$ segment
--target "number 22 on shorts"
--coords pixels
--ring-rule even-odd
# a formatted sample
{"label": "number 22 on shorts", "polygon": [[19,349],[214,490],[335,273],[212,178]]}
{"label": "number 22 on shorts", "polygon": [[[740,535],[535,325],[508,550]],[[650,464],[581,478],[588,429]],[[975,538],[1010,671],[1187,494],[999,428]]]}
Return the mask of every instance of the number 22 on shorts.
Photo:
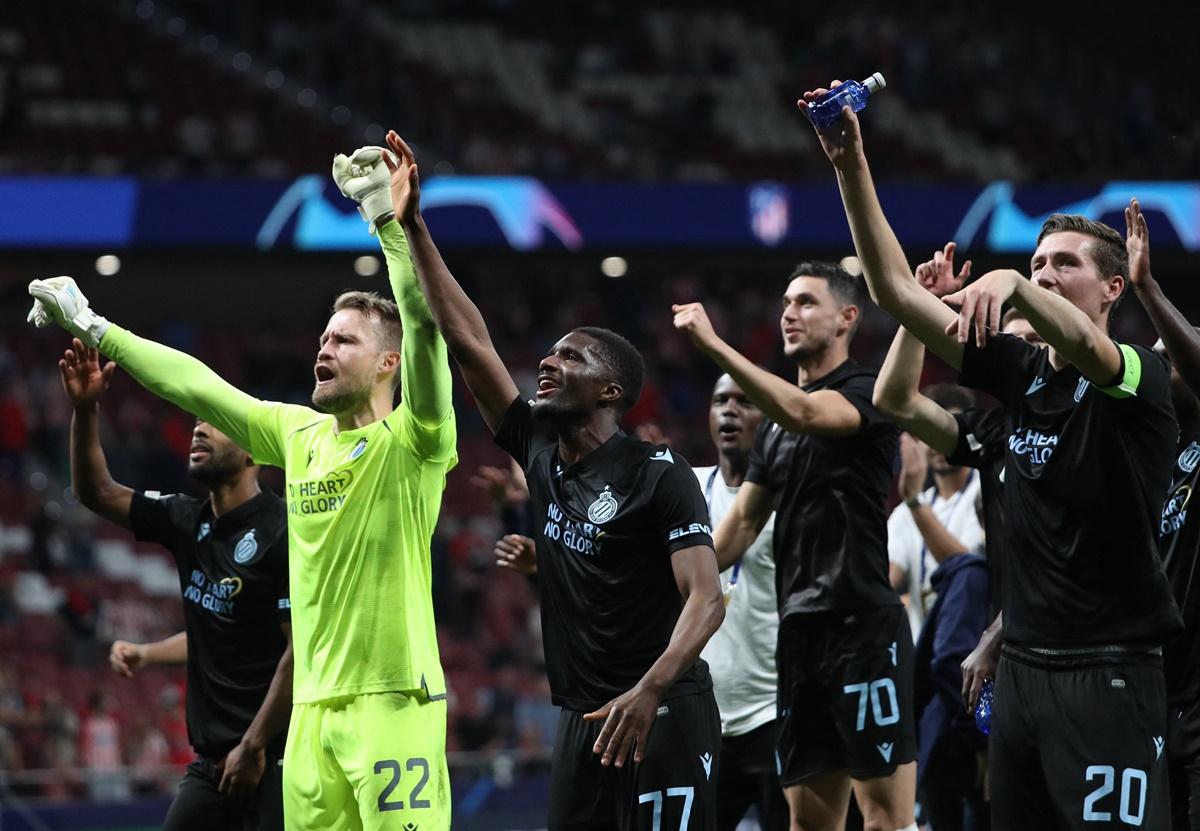
{"label": "number 22 on shorts", "polygon": [[[375,774],[391,773],[391,777],[378,797],[378,808],[380,812],[404,810],[406,806],[401,799],[391,799],[401,781],[401,765],[398,760],[386,759],[375,762],[374,769]],[[420,757],[407,759],[406,769],[409,773],[420,769],[420,777],[410,792],[407,805],[408,809],[421,809],[431,807],[431,802],[419,796],[428,783],[430,776],[430,767],[427,759]]]}

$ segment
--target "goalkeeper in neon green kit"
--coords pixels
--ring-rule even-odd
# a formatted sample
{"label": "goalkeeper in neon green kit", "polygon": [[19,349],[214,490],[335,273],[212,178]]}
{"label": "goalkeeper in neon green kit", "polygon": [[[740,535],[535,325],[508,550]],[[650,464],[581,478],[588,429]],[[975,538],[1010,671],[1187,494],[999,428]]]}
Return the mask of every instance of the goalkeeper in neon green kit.
{"label": "goalkeeper in neon green kit", "polygon": [[[343,193],[356,201],[382,246],[396,303],[368,292],[347,292],[337,298],[317,355],[312,407],[260,401],[228,384],[196,359],[137,336],[95,314],[70,277],[33,281],[29,289],[36,302],[29,318],[40,326],[55,322],[108,355],[146,388],[219,428],[261,463],[286,469],[295,670],[293,708],[283,765],[285,822],[288,829],[449,829],[450,789],[445,757],[446,703],[431,600],[430,544],[447,472],[457,462],[448,354],[417,283],[403,230],[392,218],[392,198],[406,199],[408,176],[390,177],[379,148],[364,148],[334,160],[334,177]],[[403,403],[393,408],[396,386],[401,387]]]}

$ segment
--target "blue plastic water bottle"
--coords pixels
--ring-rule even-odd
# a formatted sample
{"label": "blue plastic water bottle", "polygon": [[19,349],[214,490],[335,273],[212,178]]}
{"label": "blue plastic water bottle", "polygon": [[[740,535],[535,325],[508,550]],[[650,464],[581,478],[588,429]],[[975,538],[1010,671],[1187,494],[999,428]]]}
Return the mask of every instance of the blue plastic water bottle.
{"label": "blue plastic water bottle", "polygon": [[990,734],[990,724],[992,713],[993,693],[994,681],[989,678],[983,683],[975,713],[975,722],[981,733],[986,736]]}
{"label": "blue plastic water bottle", "polygon": [[834,126],[840,120],[842,107],[849,105],[855,113],[866,107],[869,96],[887,85],[881,73],[876,72],[863,82],[849,81],[831,90],[815,101],[808,103],[804,111],[811,123],[819,129],[826,129]]}

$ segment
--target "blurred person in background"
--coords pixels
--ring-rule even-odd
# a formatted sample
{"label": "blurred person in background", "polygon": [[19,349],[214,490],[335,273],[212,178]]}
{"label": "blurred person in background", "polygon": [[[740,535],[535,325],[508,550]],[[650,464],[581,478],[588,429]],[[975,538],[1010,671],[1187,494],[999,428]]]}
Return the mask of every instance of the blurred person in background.
{"label": "blurred person in background", "polygon": [[[722,724],[721,764],[717,777],[718,829],[734,831],[752,805],[763,831],[785,831],[789,826],[788,808],[776,766],[775,748],[779,735],[776,701],[777,675],[775,661],[779,620],[772,538],[775,522],[773,514],[741,558],[719,574],[726,606],[726,618],[700,654],[709,664]],[[718,453],[718,465],[693,468],[703,490],[713,525],[718,526],[729,510],[744,482],[763,413],[728,374],[721,374],[712,389],[708,411],[709,435]]]}
{"label": "blurred person in background", "polygon": [[[217,819],[230,826],[245,822],[265,831],[283,828],[280,763],[291,704],[292,662],[285,509],[281,499],[258,485],[258,465],[226,436],[202,420],[194,426],[188,464],[188,476],[209,488],[208,499],[133,490],[112,480],[99,438],[99,405],[117,365],[100,366],[99,353],[76,340],[59,363],[63,387],[73,407],[70,444],[72,485],[81,503],[99,515],[134,532],[138,539],[160,543],[173,554],[179,574],[187,631],[150,645],[116,641],[109,650],[113,669],[128,678],[146,665],[187,663],[188,678],[187,715],[189,738],[198,756],[188,767],[162,827],[170,831],[200,829]],[[166,762],[169,749],[160,732],[154,747],[141,743],[129,751],[142,768]]]}
{"label": "blurred person in background", "polygon": [[[964,523],[960,512],[945,509],[939,514],[927,503],[912,509],[914,522],[925,544],[921,555],[931,559],[928,594],[914,653],[914,707],[917,721],[918,761],[917,788],[925,818],[938,831],[986,828],[988,820],[983,798],[984,754],[986,744],[972,717],[961,706],[961,664],[976,646],[989,620],[987,562],[978,552],[983,546],[983,530],[979,525],[975,498],[965,505],[972,515],[972,523]],[[933,453],[924,443],[905,432],[901,437],[900,495],[909,506],[920,496]],[[925,390],[931,399],[952,406],[964,399],[934,390]],[[963,527],[972,534],[971,545],[961,540]],[[975,487],[973,497],[981,496]]]}
{"label": "blurred person in background", "polygon": [[80,731],[80,760],[88,770],[87,778],[90,798],[95,801],[115,801],[127,799],[130,793],[128,781],[122,770],[123,760],[120,725],[112,713],[110,700],[107,694],[97,689],[90,694]]}
{"label": "blurred person in background", "polygon": [[[941,560],[932,549],[944,544],[940,538],[947,532],[955,538],[955,552],[982,550],[984,538],[983,529],[975,513],[975,499],[980,490],[980,477],[971,467],[949,464],[945,454],[906,433],[901,442],[902,469],[897,483],[903,503],[894,509],[888,521],[889,578],[895,591],[907,596],[908,613],[915,641],[919,634],[928,610],[934,603],[930,578]],[[925,389],[922,394],[953,415],[972,409],[975,402],[972,392],[951,384],[937,384]],[[925,484],[931,471],[934,485],[926,489]]]}
{"label": "blurred person in background", "polygon": [[138,715],[135,720],[128,743],[133,790],[135,794],[152,794],[160,792],[164,787],[164,769],[170,762],[170,749],[166,738],[160,729],[143,715]]}

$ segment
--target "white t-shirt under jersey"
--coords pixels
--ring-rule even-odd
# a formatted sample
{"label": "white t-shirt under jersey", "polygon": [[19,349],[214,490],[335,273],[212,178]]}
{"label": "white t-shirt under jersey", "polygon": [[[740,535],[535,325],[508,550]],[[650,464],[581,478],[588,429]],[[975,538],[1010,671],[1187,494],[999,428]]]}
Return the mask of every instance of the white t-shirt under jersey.
{"label": "white t-shirt under jersey", "polygon": [[[915,641],[923,624],[926,613],[934,605],[930,577],[938,566],[917,526],[909,508],[901,502],[893,511],[888,521],[888,546],[889,560],[906,571],[909,598],[908,613]],[[934,515],[950,533],[964,545],[967,552],[981,551],[985,533],[976,514],[975,505],[980,486],[980,478],[977,471],[972,471],[965,488],[946,500],[938,496],[935,488],[929,488],[920,497],[922,503],[931,506]]]}
{"label": "white t-shirt under jersey", "polygon": [[[779,621],[775,581],[775,569],[771,543],[775,517],[773,512],[762,531],[739,562],[721,573],[720,577],[727,604],[724,622],[700,653],[709,665],[716,700],[719,708],[723,736],[741,735],[776,719],[776,671],[775,654]],[[696,467],[694,471],[704,492],[715,530],[734,503],[739,488],[726,485],[718,467]]]}

